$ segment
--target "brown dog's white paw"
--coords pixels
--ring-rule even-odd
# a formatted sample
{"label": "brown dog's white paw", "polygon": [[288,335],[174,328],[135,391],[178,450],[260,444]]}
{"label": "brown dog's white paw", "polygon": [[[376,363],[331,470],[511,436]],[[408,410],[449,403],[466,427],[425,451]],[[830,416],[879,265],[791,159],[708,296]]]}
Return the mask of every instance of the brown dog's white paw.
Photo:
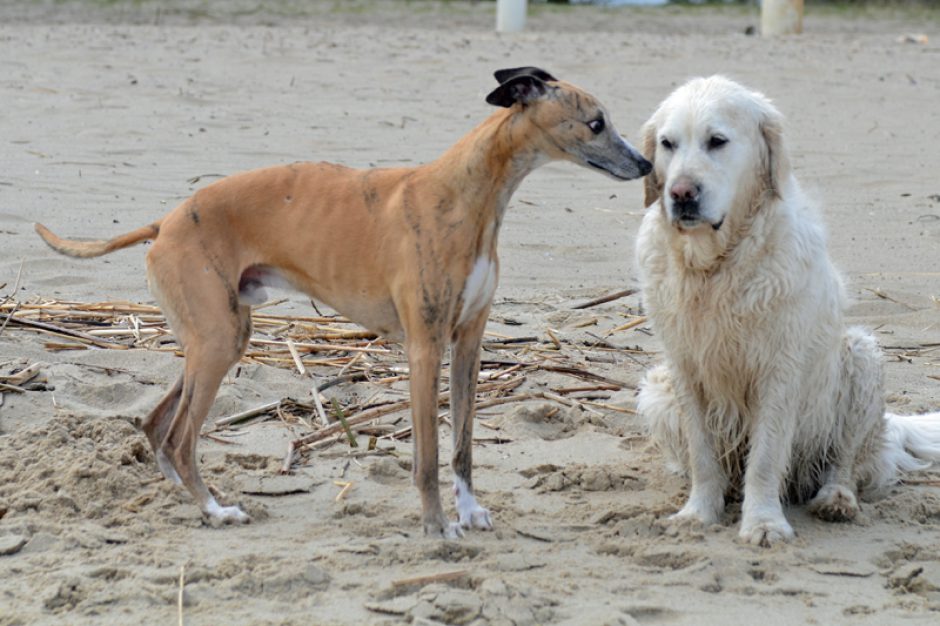
{"label": "brown dog's white paw", "polygon": [[425,535],[432,538],[451,539],[459,539],[464,536],[464,532],[460,522],[451,522],[445,516],[441,515],[430,518],[425,518],[424,523],[424,529]]}
{"label": "brown dog's white paw", "polygon": [[460,527],[467,529],[492,530],[493,526],[490,511],[478,505],[473,509],[464,511],[460,511],[459,520]]}
{"label": "brown dog's white paw", "polygon": [[822,487],[817,494],[808,504],[808,510],[821,519],[832,522],[843,522],[853,520],[861,510],[853,491],[843,485],[833,484],[827,484]]}
{"label": "brown dog's white paw", "polygon": [[227,525],[246,524],[250,522],[250,517],[237,506],[222,506],[213,498],[207,503],[203,513],[207,518],[211,526],[216,527]]}
{"label": "brown dog's white paw", "polygon": [[454,493],[456,500],[456,507],[458,512],[459,524],[462,528],[469,529],[492,530],[493,526],[490,511],[479,505],[467,483],[458,476],[454,483]]}

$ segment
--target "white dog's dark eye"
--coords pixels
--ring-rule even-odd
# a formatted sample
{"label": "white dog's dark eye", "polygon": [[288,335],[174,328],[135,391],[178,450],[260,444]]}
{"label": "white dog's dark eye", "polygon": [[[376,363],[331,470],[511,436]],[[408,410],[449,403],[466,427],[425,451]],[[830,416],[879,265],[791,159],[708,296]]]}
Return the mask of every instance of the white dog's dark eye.
{"label": "white dog's dark eye", "polygon": [[586,123],[587,125],[592,132],[592,133],[596,135],[601,133],[605,129],[605,124],[604,119],[601,117]]}
{"label": "white dog's dark eye", "polygon": [[715,135],[709,138],[708,145],[708,149],[715,149],[719,148],[727,143],[728,141],[726,138],[718,135]]}
{"label": "white dog's dark eye", "polygon": [[668,151],[672,151],[674,147],[673,143],[668,140],[669,139],[663,138],[660,142],[662,147]]}

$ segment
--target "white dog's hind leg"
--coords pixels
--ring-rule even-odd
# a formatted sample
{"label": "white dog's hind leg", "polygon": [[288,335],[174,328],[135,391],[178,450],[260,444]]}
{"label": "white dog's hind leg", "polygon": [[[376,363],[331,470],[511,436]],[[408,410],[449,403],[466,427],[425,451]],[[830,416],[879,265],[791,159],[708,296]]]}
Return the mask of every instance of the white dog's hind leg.
{"label": "white dog's hind leg", "polygon": [[[877,439],[882,427],[883,405],[881,354],[873,337],[865,330],[853,326],[845,331],[841,365],[842,393],[837,410],[839,427],[835,434],[828,454],[832,463],[824,483],[808,506],[810,512],[827,521],[848,521],[855,518],[860,509],[855,492],[860,474],[866,472],[866,459],[872,455],[870,447]],[[869,465],[868,474],[872,473]]]}

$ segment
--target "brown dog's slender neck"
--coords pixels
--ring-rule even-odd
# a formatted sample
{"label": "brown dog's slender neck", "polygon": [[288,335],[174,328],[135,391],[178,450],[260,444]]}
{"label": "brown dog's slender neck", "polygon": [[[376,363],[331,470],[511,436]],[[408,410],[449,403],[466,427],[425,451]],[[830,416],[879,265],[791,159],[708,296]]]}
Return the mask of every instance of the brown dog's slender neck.
{"label": "brown dog's slender neck", "polygon": [[548,160],[530,135],[537,131],[527,118],[525,110],[516,105],[496,112],[456,143],[431,165],[438,171],[443,179],[452,181],[456,193],[465,198],[473,198],[477,206],[488,215],[484,217],[500,223],[508,201],[524,178],[535,169]]}

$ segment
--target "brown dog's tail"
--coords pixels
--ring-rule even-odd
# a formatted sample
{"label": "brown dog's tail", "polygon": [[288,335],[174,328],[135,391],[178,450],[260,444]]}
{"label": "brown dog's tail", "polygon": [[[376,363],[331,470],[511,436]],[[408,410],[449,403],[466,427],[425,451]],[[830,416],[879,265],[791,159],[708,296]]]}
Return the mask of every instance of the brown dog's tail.
{"label": "brown dog's tail", "polygon": [[145,240],[155,239],[159,233],[160,221],[108,240],[86,241],[64,239],[56,235],[40,223],[35,223],[35,230],[50,247],[59,253],[73,257],[88,258],[100,256]]}

